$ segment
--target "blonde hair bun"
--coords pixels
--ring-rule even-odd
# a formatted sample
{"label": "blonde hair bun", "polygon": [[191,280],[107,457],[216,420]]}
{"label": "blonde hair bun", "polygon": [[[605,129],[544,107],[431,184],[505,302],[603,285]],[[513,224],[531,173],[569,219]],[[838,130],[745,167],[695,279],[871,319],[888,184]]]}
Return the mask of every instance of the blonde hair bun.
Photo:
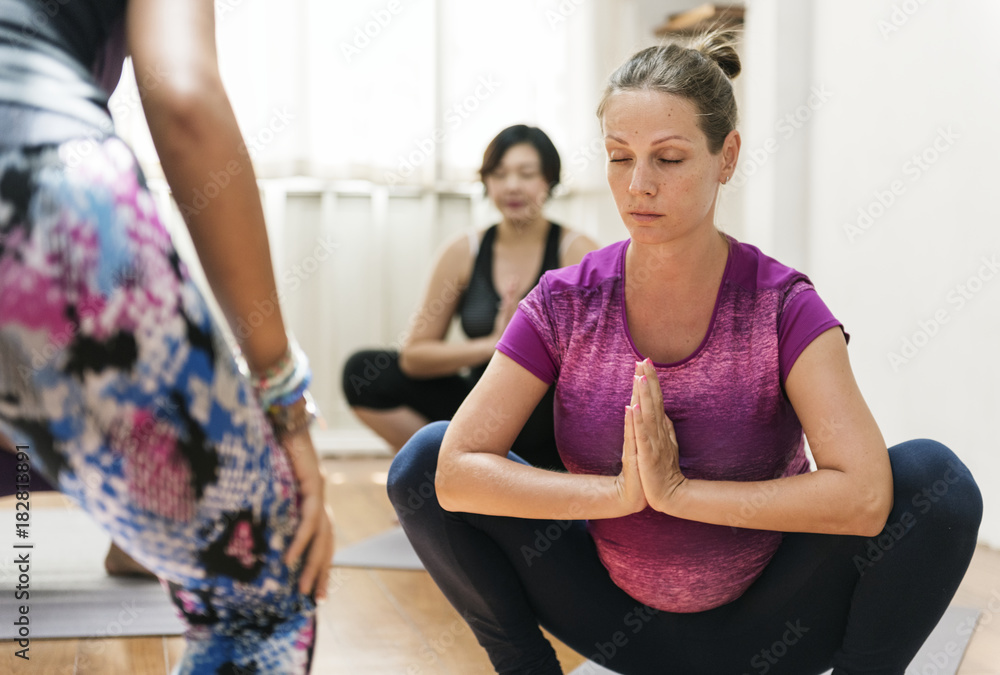
{"label": "blonde hair bun", "polygon": [[691,39],[689,47],[716,63],[730,80],[736,78],[741,72],[742,68],[739,56],[736,49],[737,35],[733,30],[721,29],[714,29],[698,35]]}

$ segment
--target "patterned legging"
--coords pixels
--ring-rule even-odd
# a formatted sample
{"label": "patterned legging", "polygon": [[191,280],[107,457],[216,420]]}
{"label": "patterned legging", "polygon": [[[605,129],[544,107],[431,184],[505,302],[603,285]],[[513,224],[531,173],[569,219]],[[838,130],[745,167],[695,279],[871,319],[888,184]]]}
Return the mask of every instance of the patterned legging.
{"label": "patterned legging", "polygon": [[187,649],[178,673],[307,673],[314,644],[315,602],[297,591],[298,570],[281,562],[299,521],[297,485],[289,463],[201,297],[171,243],[134,156],[122,140],[112,137],[0,152],[0,431],[27,448],[31,463],[92,516],[121,548],[160,577],[186,626]]}

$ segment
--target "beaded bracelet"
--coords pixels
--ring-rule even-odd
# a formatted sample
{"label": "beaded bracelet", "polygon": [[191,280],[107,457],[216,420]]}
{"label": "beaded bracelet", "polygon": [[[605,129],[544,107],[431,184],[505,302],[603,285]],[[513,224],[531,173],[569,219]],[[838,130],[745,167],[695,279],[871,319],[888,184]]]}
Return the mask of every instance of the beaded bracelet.
{"label": "beaded bracelet", "polygon": [[318,411],[309,391],[303,391],[300,397],[295,401],[304,400],[304,406],[292,405],[285,406],[274,405],[267,409],[267,413],[278,438],[296,433],[309,427],[318,417]]}
{"label": "beaded bracelet", "polygon": [[275,405],[289,405],[300,398],[302,394],[311,382],[311,374],[307,357],[294,339],[290,337],[287,351],[276,364],[263,374],[255,377],[253,381],[253,385],[265,409]]}
{"label": "beaded bracelet", "polygon": [[[279,436],[294,433],[306,427],[318,417],[318,411],[308,391],[312,376],[307,357],[293,337],[289,336],[287,349],[280,359],[261,374],[253,374],[238,350],[236,356],[241,372],[249,379],[257,397],[272,423]],[[296,403],[304,399],[305,406],[297,408]]]}
{"label": "beaded bracelet", "polygon": [[292,376],[297,366],[296,351],[298,347],[297,343],[293,345],[292,338],[289,338],[289,347],[279,360],[273,365],[255,378],[255,387],[262,390],[272,387],[286,380]]}

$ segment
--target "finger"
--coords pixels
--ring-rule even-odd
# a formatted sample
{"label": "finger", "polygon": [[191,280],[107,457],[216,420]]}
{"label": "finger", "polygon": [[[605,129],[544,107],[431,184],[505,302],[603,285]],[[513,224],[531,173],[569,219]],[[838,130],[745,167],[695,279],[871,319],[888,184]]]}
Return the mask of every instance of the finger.
{"label": "finger", "polygon": [[517,292],[519,285],[518,280],[512,280],[508,285],[505,292],[505,295],[508,301],[513,299],[516,300]]}
{"label": "finger", "polygon": [[311,543],[305,567],[300,578],[300,591],[305,594],[312,592],[314,588],[318,588],[318,582],[324,569],[328,569],[329,565],[327,534],[321,526]]}
{"label": "finger", "polygon": [[647,420],[652,423],[656,421],[656,409],[653,402],[653,395],[651,391],[649,379],[643,374],[639,379],[638,387],[639,401],[638,401],[640,413],[643,420]]}
{"label": "finger", "polygon": [[664,414],[664,418],[666,426],[667,433],[670,441],[674,446],[678,445],[675,431],[674,426],[672,422],[666,414]]}
{"label": "finger", "polygon": [[632,410],[630,406],[626,406],[625,413],[624,438],[623,451],[623,466],[630,460],[634,461],[637,454],[635,439],[635,431]]}
{"label": "finger", "polygon": [[315,598],[318,604],[325,602],[328,598],[329,575],[330,567],[326,566],[319,575],[316,587]]}
{"label": "finger", "polygon": [[647,358],[644,363],[644,373],[651,382],[652,391],[654,395],[654,402],[659,409],[663,410],[663,393],[656,369],[651,360]]}
{"label": "finger", "polygon": [[641,388],[640,391],[640,401],[632,407],[633,422],[636,446],[638,452],[640,445],[648,443],[649,435],[645,427],[645,419],[643,413],[643,408],[641,400]]}
{"label": "finger", "polygon": [[[310,507],[304,508],[299,526],[284,558],[285,564],[291,566],[299,559],[315,532],[318,524],[318,518],[314,508]],[[304,500],[303,505],[307,504]]]}
{"label": "finger", "polygon": [[633,384],[629,406],[635,406],[638,402],[638,376],[634,374],[632,382]]}

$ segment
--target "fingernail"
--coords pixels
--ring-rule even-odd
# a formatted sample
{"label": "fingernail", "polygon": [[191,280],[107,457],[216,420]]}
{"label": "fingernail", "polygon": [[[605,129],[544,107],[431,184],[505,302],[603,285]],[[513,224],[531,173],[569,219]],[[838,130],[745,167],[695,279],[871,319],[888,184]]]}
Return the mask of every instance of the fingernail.
{"label": "fingernail", "polygon": [[647,376],[643,375],[639,377],[640,383],[645,383],[647,378],[645,377]]}
{"label": "fingernail", "polygon": [[652,366],[652,363],[651,358],[647,357],[644,362],[644,363],[648,364]]}

